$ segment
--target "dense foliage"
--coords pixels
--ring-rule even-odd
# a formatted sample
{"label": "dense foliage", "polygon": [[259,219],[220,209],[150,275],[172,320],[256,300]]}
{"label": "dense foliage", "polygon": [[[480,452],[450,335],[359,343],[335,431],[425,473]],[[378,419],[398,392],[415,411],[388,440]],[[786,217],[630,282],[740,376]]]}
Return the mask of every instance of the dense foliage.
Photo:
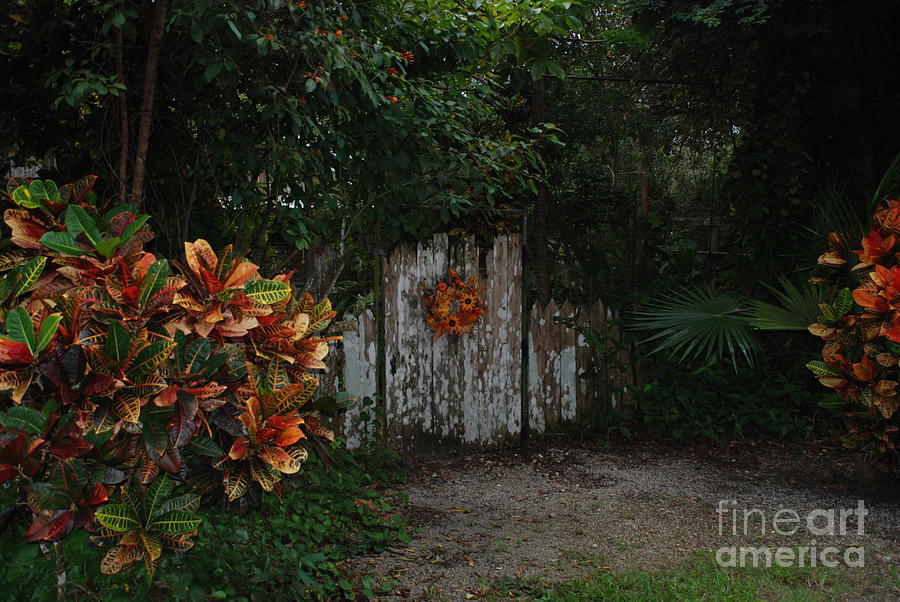
{"label": "dense foliage", "polygon": [[[449,2],[295,2],[291,1],[211,2],[204,0],[72,2],[6,0],[14,19],[0,23],[0,69],[8,78],[0,93],[7,111],[0,123],[2,154],[18,166],[36,158],[49,173],[100,173],[109,196],[136,203],[154,214],[167,253],[178,252],[182,241],[201,236],[218,248],[231,242],[238,251],[253,246],[253,258],[258,264],[279,266],[317,256],[325,245],[338,245],[345,254],[434,232],[467,211],[481,214],[530,193],[541,161],[533,146],[554,131],[538,123],[523,129],[509,129],[498,116],[525,83],[561,69],[547,58],[553,47],[547,36],[579,28],[580,5],[559,0],[473,3],[465,6]],[[141,187],[146,191],[137,199],[133,193],[148,96],[154,98]],[[148,78],[148,55],[153,48],[155,7],[165,6],[155,81]],[[308,282],[324,277],[310,267],[300,273]],[[337,274],[350,261],[342,255],[335,265]]]}
{"label": "dense foliage", "polygon": [[[285,483],[282,497],[264,496],[257,511],[240,514],[223,504],[206,505],[196,513],[205,522],[194,539],[195,547],[189,554],[164,556],[153,582],[148,581],[143,567],[114,576],[101,575],[96,560],[96,551],[89,547],[86,532],[75,532],[59,544],[67,565],[69,594],[78,591],[109,601],[141,599],[162,600],[265,600],[350,599],[376,596],[391,584],[380,576],[356,575],[346,560],[354,555],[381,551],[384,547],[408,541],[409,536],[381,493],[380,487],[404,476],[395,470],[395,457],[376,449],[370,455],[343,451],[341,440],[329,445],[327,464],[315,454],[304,464],[303,471]],[[13,538],[0,540],[0,555],[6,560],[0,567],[0,587],[9,599],[43,601],[53,598],[56,579],[53,555],[44,555],[38,546],[22,546]]]}
{"label": "dense foliage", "polygon": [[702,439],[717,442],[756,436],[783,439],[800,439],[810,432],[810,415],[815,410],[819,396],[807,386],[798,370],[787,370],[779,374],[766,373],[743,367],[735,371],[730,367],[708,363],[690,371],[660,358],[649,380],[634,393],[634,408],[627,408],[625,418],[632,418],[652,436],[687,441]]}
{"label": "dense foliage", "polygon": [[[900,264],[895,250],[900,229],[900,200],[891,200],[874,215],[874,228],[861,242],[861,248],[851,251],[859,262],[851,269],[862,272],[862,280],[854,290],[843,289],[834,303],[822,305],[818,322],[810,327],[811,332],[825,341],[822,351],[823,361],[811,361],[808,366],[822,384],[837,391],[844,404],[839,404],[849,432],[845,442],[849,447],[864,452],[871,459],[897,463],[900,459],[900,414],[898,357],[900,353]],[[849,252],[848,243],[838,233],[830,237],[830,249],[820,257],[819,263],[835,273],[847,264]]]}
{"label": "dense foliage", "polygon": [[185,262],[169,262],[142,249],[153,234],[145,225],[149,218],[124,205],[102,212],[91,190],[95,176],[59,188],[50,180],[10,180],[4,217],[18,250],[3,255],[0,282],[4,336],[0,337],[0,387],[4,393],[0,405],[0,522],[27,520],[26,540],[57,542],[79,527],[95,533],[91,541],[108,549],[100,565],[103,573],[115,573],[142,559],[151,573],[165,550],[186,551],[201,520],[195,516],[201,496],[223,492],[229,501],[242,497],[254,486],[278,492],[283,475],[296,473],[308,454],[303,444],[306,437],[334,438],[320,423],[313,395],[319,382],[309,371],[323,369],[329,339],[318,336],[334,315],[327,300],[317,304],[307,295],[293,301],[288,273],[264,280],[255,266],[227,248],[218,257],[204,239],[185,244]]}

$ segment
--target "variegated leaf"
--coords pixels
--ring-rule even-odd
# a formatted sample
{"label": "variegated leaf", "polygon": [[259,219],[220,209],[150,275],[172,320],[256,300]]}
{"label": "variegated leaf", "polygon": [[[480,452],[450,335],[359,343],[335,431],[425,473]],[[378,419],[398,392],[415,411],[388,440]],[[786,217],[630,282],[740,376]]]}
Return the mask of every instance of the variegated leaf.
{"label": "variegated leaf", "polygon": [[141,558],[141,550],[137,545],[125,546],[120,546],[115,547],[108,551],[101,561],[100,566],[100,570],[102,574],[109,575],[117,574]]}

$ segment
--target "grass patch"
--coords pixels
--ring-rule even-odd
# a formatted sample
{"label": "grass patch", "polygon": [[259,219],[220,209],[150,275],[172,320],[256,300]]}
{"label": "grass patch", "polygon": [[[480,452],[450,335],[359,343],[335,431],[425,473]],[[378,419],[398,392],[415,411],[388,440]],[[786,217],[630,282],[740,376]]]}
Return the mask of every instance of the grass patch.
{"label": "grass patch", "polygon": [[[379,551],[389,545],[409,540],[406,529],[374,486],[403,478],[403,474],[394,470],[391,456],[384,452],[357,454],[334,447],[329,471],[314,453],[296,478],[286,479],[284,495],[280,501],[273,495],[262,496],[260,506],[239,515],[236,507],[213,506],[202,511],[203,519],[194,549],[180,556],[166,555],[151,583],[141,565],[129,574],[109,577],[99,574],[100,551],[89,548],[84,531],[73,534],[61,543],[69,580],[68,592],[74,599],[114,601],[139,599],[204,601],[212,598],[236,601],[323,600],[359,599],[378,595],[387,584],[379,584],[373,576],[352,575],[345,560],[360,554]],[[55,570],[53,553],[44,554],[38,545],[24,543],[20,533],[5,532],[0,541],[0,600],[55,600]]]}
{"label": "grass patch", "polygon": [[756,568],[726,569],[720,567],[705,553],[695,559],[678,566],[658,571],[634,570],[619,573],[603,570],[582,579],[556,583],[536,578],[504,578],[493,583],[491,600],[514,598],[555,602],[592,600],[643,601],[649,600],[674,602],[712,600],[754,601],[764,599],[788,601],[831,600],[854,588],[837,569],[817,568]]}

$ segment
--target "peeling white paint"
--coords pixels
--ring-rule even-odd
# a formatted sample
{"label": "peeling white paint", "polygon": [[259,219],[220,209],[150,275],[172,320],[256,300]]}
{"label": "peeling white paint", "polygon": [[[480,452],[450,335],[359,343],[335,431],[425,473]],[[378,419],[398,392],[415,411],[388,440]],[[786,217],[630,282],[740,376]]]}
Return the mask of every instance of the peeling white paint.
{"label": "peeling white paint", "polygon": [[[374,316],[370,310],[366,310],[359,318],[351,315],[346,316],[342,323],[345,327],[341,344],[342,353],[337,356],[344,361],[341,369],[343,377],[342,389],[356,396],[361,400],[365,397],[374,397],[376,390],[376,353]],[[360,419],[360,413],[363,409],[361,402],[351,405],[342,415],[340,422],[340,431],[345,437],[349,448],[354,449],[359,447],[363,437],[374,435],[364,431],[365,426]],[[375,411],[372,407],[366,409],[370,415]]]}
{"label": "peeling white paint", "polygon": [[[484,257],[484,272],[480,273],[479,250],[473,238],[450,240],[447,235],[438,235],[428,244],[400,247],[391,254],[385,273],[386,416],[388,437],[393,447],[408,457],[435,456],[515,445],[521,432],[522,284],[521,242],[518,235],[498,236]],[[532,432],[553,431],[575,422],[599,398],[621,403],[621,398],[596,380],[578,377],[600,361],[579,332],[554,320],[574,318],[577,312],[568,302],[558,306],[552,302],[545,309],[531,308],[529,333],[527,412]],[[422,314],[421,294],[451,268],[467,277],[477,273],[488,311],[470,335],[435,339]],[[375,326],[370,312],[358,319],[350,316],[344,321],[360,323],[357,332],[345,332],[344,350],[345,389],[354,393],[371,395],[375,389]],[[617,317],[600,303],[579,313],[579,323],[589,324],[611,336],[619,336],[616,328],[607,324]],[[353,430],[358,424],[358,415],[351,411],[343,419],[351,444],[359,445]],[[628,382],[626,373],[610,367],[606,382],[621,388]],[[627,364],[627,352],[616,356]]]}

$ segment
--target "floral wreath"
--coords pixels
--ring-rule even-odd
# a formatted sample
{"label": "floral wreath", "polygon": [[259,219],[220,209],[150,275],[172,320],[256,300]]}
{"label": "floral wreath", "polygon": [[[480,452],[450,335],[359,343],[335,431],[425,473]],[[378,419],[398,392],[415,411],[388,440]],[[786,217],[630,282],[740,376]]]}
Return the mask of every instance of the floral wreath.
{"label": "floral wreath", "polygon": [[483,289],[478,288],[476,277],[470,277],[466,283],[455,270],[450,269],[447,274],[439,280],[433,288],[424,290],[422,301],[425,319],[435,334],[435,340],[446,334],[456,335],[468,334],[485,312],[485,305],[481,296]]}

